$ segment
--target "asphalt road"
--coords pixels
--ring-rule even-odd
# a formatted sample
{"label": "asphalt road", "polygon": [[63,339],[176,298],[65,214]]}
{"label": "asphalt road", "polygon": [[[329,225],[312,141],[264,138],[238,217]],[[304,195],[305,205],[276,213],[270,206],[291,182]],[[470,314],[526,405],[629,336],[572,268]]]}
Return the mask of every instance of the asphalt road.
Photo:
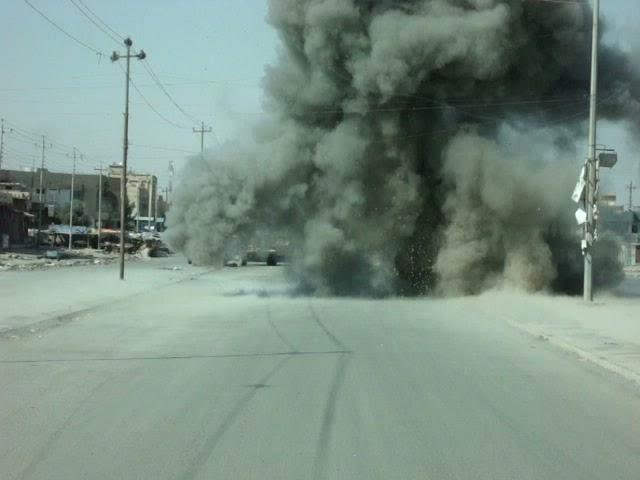
{"label": "asphalt road", "polygon": [[463,479],[640,479],[640,399],[638,392],[618,379],[478,311],[470,300],[359,300],[288,298],[281,269],[256,266],[195,276],[128,297],[118,304],[99,306],[55,326],[16,339],[0,338],[0,478],[5,479]]}

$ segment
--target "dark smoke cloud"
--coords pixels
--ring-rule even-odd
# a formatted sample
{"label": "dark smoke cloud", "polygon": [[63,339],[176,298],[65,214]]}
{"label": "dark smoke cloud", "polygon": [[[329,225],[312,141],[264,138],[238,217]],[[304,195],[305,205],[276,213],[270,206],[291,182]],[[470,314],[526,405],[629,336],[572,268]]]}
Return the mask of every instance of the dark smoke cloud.
{"label": "dark smoke cloud", "polygon": [[[171,245],[201,263],[219,262],[230,241],[242,243],[286,238],[292,246],[291,273],[303,288],[323,294],[385,295],[395,293],[471,293],[504,283],[531,290],[554,288],[569,291],[579,273],[579,248],[568,197],[576,173],[567,160],[575,159],[575,141],[581,137],[588,105],[591,12],[586,4],[555,4],[517,0],[430,0],[416,1],[314,0],[271,0],[269,20],[283,40],[278,62],[267,69],[264,83],[271,119],[257,128],[253,140],[239,149],[230,147],[190,160],[169,218]],[[638,122],[638,83],[628,58],[613,47],[602,48],[601,109],[607,117]],[[520,143],[532,142],[530,132],[551,132],[526,152],[512,153],[503,132],[523,132]],[[555,164],[540,160],[539,151],[554,151]]]}

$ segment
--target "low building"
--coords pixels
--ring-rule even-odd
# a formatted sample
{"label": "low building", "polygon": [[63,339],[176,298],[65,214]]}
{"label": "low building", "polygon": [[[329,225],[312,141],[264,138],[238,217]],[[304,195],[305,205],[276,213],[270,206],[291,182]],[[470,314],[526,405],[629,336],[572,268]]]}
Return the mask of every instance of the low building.
{"label": "low building", "polygon": [[613,233],[620,238],[622,245],[622,253],[621,257],[626,265],[640,265],[640,209],[626,209],[622,206],[610,202],[600,203],[598,224],[600,230]]}
{"label": "low building", "polygon": [[28,239],[28,230],[32,223],[33,219],[33,215],[29,213],[31,206],[30,194],[25,186],[16,182],[0,182],[0,249],[5,249],[13,246],[26,244]]}
{"label": "low building", "polygon": [[[136,230],[141,231],[148,222],[148,218],[153,218],[159,215],[159,210],[156,200],[160,200],[158,196],[158,192],[157,177],[150,174],[141,174],[128,171],[126,180],[127,180],[126,194],[131,210],[131,217],[136,226]],[[109,168],[109,177],[120,180],[122,169],[122,165],[111,165]]]}
{"label": "low building", "polygon": [[[71,198],[71,173],[53,172],[47,169],[38,169],[29,170],[0,170],[0,182],[21,184],[29,194],[31,201],[30,211],[40,222],[40,212],[42,212],[42,225],[60,222],[62,218],[68,218],[68,210]],[[74,211],[81,209],[83,216],[89,225],[97,227],[100,185],[100,178],[102,178],[102,205],[101,220],[104,227],[119,228],[120,192],[120,180],[122,168],[120,165],[111,165],[104,175],[76,173],[74,179]],[[166,205],[162,197],[158,195],[157,177],[149,174],[128,173],[126,191],[129,209],[128,215],[132,224],[139,217],[149,217],[164,216]],[[43,187],[41,193],[39,187],[41,174]]]}

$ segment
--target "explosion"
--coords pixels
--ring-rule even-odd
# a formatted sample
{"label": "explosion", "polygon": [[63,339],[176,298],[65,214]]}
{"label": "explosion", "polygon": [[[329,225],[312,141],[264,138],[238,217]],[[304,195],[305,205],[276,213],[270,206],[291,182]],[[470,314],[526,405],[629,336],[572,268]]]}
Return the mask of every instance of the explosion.
{"label": "explosion", "polygon": [[[581,274],[581,256],[569,197],[575,178],[576,160],[585,155],[574,146],[582,137],[588,108],[591,11],[586,3],[558,4],[521,0],[271,0],[268,20],[277,30],[283,45],[276,65],[267,67],[264,83],[270,119],[257,127],[252,142],[231,142],[216,151],[189,160],[168,219],[171,246],[203,265],[220,262],[230,239],[244,244],[256,238],[286,238],[293,246],[289,270],[302,289],[328,295],[467,294],[506,283],[528,290],[573,290]],[[612,47],[602,46],[599,102],[602,115],[637,125],[640,85],[628,57]],[[614,249],[601,248],[600,256],[617,279]]]}

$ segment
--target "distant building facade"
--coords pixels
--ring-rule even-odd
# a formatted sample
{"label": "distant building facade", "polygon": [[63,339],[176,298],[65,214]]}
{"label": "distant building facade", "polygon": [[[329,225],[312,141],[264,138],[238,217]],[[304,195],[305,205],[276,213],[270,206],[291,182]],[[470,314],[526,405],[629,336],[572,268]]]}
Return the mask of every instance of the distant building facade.
{"label": "distant building facade", "polygon": [[[21,184],[30,197],[31,214],[39,212],[41,207],[43,212],[43,225],[47,225],[64,216],[68,217],[68,210],[71,198],[71,173],[60,173],[38,168],[33,170],[0,170],[0,182]],[[108,227],[119,227],[120,191],[120,180],[122,169],[121,165],[113,165],[101,175],[75,173],[73,194],[75,211],[77,207],[81,206],[84,217],[88,219],[90,226],[97,226],[100,184],[102,178],[102,225]],[[164,216],[166,205],[163,198],[157,195],[158,190],[157,177],[147,174],[128,173],[126,191],[131,221],[135,222],[136,218]],[[42,174],[42,193],[39,189],[41,172]]]}
{"label": "distant building facade", "polygon": [[598,222],[600,230],[613,233],[622,241],[622,253],[621,257],[626,265],[640,265],[640,208],[627,209],[620,205],[616,205],[615,196],[606,196],[606,201],[599,203],[599,217]]}
{"label": "distant building facade", "polygon": [[0,182],[0,249],[7,248],[17,245],[23,245],[27,243],[28,229],[31,225],[33,220],[33,216],[29,211],[31,208],[31,201],[30,194],[25,186],[19,183],[13,182]]}

